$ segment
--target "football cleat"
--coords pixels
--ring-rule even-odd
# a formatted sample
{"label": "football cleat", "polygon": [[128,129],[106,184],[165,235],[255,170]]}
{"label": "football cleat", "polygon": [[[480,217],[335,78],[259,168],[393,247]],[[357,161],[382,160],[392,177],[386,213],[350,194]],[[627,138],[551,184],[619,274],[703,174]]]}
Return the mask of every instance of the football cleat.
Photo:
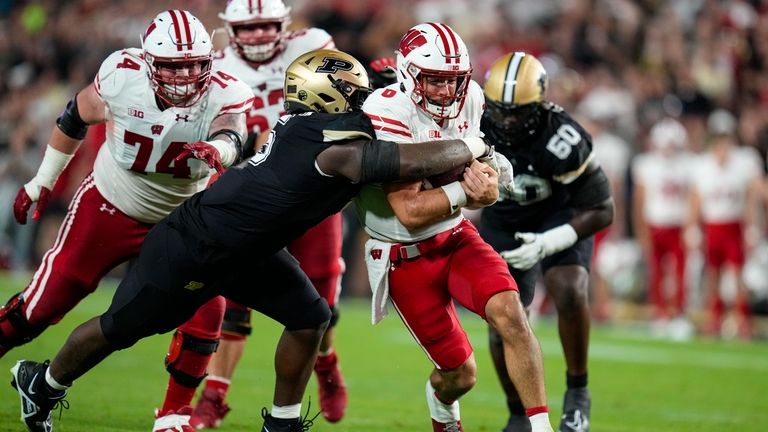
{"label": "football cleat", "polygon": [[463,432],[464,430],[461,424],[461,421],[452,422],[448,423],[442,423],[432,419],[433,432]]}
{"label": "football cleat", "polygon": [[325,356],[318,356],[314,368],[318,381],[318,386],[320,401],[320,406],[323,417],[329,422],[334,423],[340,421],[344,415],[348,400],[347,390],[338,363],[337,353],[333,352],[329,355]]}
{"label": "football cleat", "polygon": [[558,431],[561,432],[589,432],[589,421],[591,402],[591,397],[588,389],[586,387],[582,388],[571,388],[567,390],[564,397],[563,412]]}
{"label": "football cleat", "polygon": [[46,386],[45,375],[48,365],[48,361],[41,363],[30,361],[20,360],[10,369],[13,376],[11,384],[19,393],[21,406],[21,419],[26,425],[28,430],[32,432],[53,432],[52,411],[58,407],[68,410],[69,406],[65,398],[67,391],[51,392]]}
{"label": "football cleat", "polygon": [[530,421],[526,415],[511,414],[507,423],[502,432],[532,432],[532,427]]}
{"label": "football cleat", "polygon": [[192,412],[192,408],[189,406],[185,406],[175,410],[156,410],[155,417],[156,418],[153,427],[153,432],[195,432],[195,430],[190,424],[190,419]]}
{"label": "football cleat", "polygon": [[321,413],[317,413],[313,418],[309,419],[308,415],[310,407],[308,404],[306,414],[302,417],[297,417],[294,419],[279,419],[272,417],[266,408],[262,408],[261,414],[264,421],[262,428],[259,430],[262,432],[304,432],[309,431],[312,426],[315,419]]}
{"label": "football cleat", "polygon": [[208,428],[218,428],[226,414],[231,410],[228,404],[224,403],[224,391],[211,388],[206,388],[201,395],[193,412],[189,423],[197,430]]}

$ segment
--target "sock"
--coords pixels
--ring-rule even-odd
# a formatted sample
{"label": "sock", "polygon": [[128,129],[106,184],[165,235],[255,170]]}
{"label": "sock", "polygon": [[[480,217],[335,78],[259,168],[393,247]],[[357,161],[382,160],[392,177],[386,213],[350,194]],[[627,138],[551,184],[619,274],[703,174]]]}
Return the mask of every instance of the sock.
{"label": "sock", "polygon": [[[196,387],[187,387],[180,384],[171,376],[169,380],[165,398],[162,410],[165,411],[171,410],[175,411],[184,406],[190,406],[196,390]],[[203,354],[188,350],[184,350],[175,364],[175,368],[193,376],[204,376],[211,354]]]}
{"label": "sock", "polygon": [[273,418],[280,419],[294,419],[300,417],[301,409],[301,403],[298,404],[282,406],[273,405],[270,414]]}
{"label": "sock", "polygon": [[511,415],[520,416],[526,415],[526,411],[523,405],[521,400],[507,400],[507,404],[509,411]]}
{"label": "sock", "polygon": [[218,392],[222,393],[226,396],[229,387],[231,383],[231,380],[218,376],[212,375],[208,375],[206,379],[206,389],[212,389]]}
{"label": "sock", "polygon": [[327,371],[333,368],[337,363],[337,357],[335,352],[332,348],[327,355],[319,355],[316,360],[315,366],[315,370]]}
{"label": "sock", "polygon": [[457,400],[450,404],[446,404],[439,399],[438,396],[429,379],[428,380],[426,386],[426,396],[431,418],[441,423],[450,423],[460,421],[460,409],[458,400]]}
{"label": "sock", "polygon": [[568,389],[575,388],[582,388],[587,387],[588,379],[588,374],[586,373],[579,375],[572,375],[566,372],[566,383]]}
{"label": "sock", "polygon": [[532,432],[552,431],[552,428],[547,411],[528,416],[531,424],[531,428]]}
{"label": "sock", "polygon": [[52,376],[50,372],[50,367],[47,367],[45,374],[45,380],[49,387],[54,390],[54,393],[59,393],[68,389],[71,386],[61,384],[55,380]]}

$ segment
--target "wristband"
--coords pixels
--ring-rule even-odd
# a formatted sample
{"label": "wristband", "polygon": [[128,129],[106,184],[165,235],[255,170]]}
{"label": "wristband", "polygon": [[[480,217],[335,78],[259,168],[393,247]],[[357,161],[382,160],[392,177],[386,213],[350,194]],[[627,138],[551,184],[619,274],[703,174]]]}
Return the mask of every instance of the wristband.
{"label": "wristband", "polygon": [[450,212],[453,213],[460,209],[462,207],[466,205],[467,201],[466,194],[459,181],[455,181],[442,186],[441,188],[447,196],[451,207]]}
{"label": "wristband", "polygon": [[578,236],[575,230],[570,224],[566,223],[542,233],[547,256],[557,252],[559,252],[574,245],[578,240]]}
{"label": "wristband", "polygon": [[51,190],[59,177],[66,167],[74,154],[67,154],[56,149],[49,144],[46,148],[44,156],[37,173],[33,179],[25,185],[25,190],[32,200],[36,201],[39,197],[41,186]]}
{"label": "wristband", "polygon": [[228,167],[232,165],[236,160],[238,156],[237,150],[234,145],[224,140],[211,140],[206,142],[218,151],[222,165]]}
{"label": "wristband", "polygon": [[465,144],[468,148],[472,154],[473,158],[478,158],[491,156],[493,153],[493,147],[487,144],[483,138],[477,137],[471,137],[467,138],[463,138],[461,139]]}

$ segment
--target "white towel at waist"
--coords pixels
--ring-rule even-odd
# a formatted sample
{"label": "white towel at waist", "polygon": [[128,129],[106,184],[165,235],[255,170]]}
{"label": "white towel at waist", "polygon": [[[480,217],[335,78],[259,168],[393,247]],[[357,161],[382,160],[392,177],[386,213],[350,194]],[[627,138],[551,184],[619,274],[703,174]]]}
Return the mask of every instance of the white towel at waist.
{"label": "white towel at waist", "polygon": [[388,274],[390,266],[390,250],[393,244],[372,238],[366,241],[365,248],[365,258],[368,274],[370,287],[372,291],[371,316],[372,324],[376,324],[382,320],[388,313],[387,303],[389,295],[388,278]]}

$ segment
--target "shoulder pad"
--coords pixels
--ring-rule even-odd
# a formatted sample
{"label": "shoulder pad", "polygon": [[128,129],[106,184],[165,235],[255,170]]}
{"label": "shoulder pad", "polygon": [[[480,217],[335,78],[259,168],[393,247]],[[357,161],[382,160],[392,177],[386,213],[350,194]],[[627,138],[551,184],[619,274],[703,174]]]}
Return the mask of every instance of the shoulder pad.
{"label": "shoulder pad", "polygon": [[363,112],[369,117],[379,139],[401,142],[410,141],[413,137],[409,119],[417,114],[413,111],[417,108],[406,95],[398,90],[397,83],[384,88],[375,90],[366,100],[363,106]]}
{"label": "shoulder pad", "polygon": [[102,63],[99,70],[96,75],[94,82],[95,87],[99,95],[106,101],[118,95],[122,89],[134,83],[138,80],[148,80],[146,69],[146,65],[139,49],[132,48],[117,51],[108,56]]}
{"label": "shoulder pad", "polygon": [[227,114],[247,112],[252,106],[254,99],[253,89],[235,76],[221,69],[214,67],[211,72],[210,97],[212,102],[220,106],[219,114]]}
{"label": "shoulder pad", "polygon": [[324,30],[312,27],[290,32],[285,39],[285,46],[286,56],[291,59],[295,58],[306,52],[321,49],[335,49],[335,44],[331,35]]}
{"label": "shoulder pad", "polygon": [[325,142],[332,141],[341,141],[353,139],[366,139],[370,140],[375,138],[375,134],[372,127],[371,122],[366,115],[361,112],[354,112],[345,114],[333,114],[330,120],[323,128],[323,134]]}

